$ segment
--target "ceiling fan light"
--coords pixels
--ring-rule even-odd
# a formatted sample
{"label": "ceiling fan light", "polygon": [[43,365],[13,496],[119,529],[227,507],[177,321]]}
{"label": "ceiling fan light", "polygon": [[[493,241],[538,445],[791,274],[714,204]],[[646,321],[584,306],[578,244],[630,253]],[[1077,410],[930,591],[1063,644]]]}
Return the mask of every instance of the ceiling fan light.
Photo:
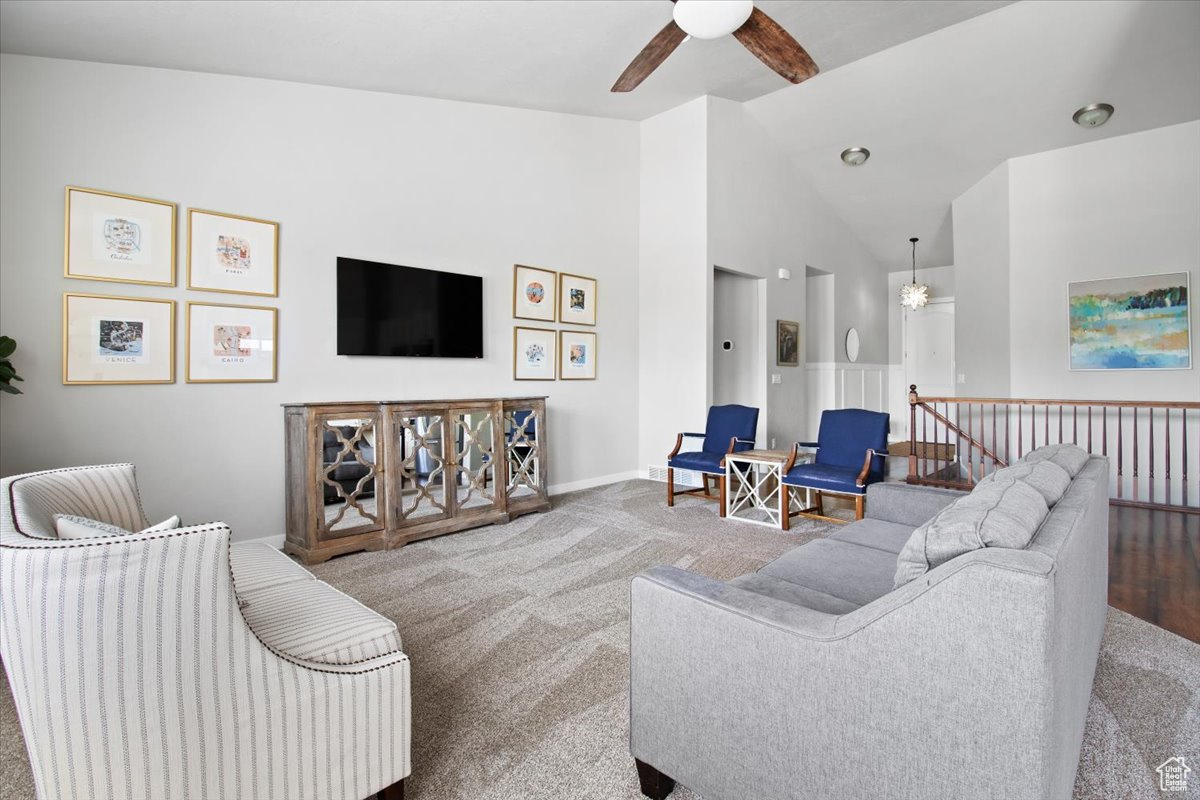
{"label": "ceiling fan light", "polygon": [[677,0],[674,6],[673,15],[675,23],[689,35],[701,39],[715,39],[733,33],[747,21],[754,9],[753,0]]}
{"label": "ceiling fan light", "polygon": [[859,147],[853,147],[845,150],[841,153],[840,157],[843,162],[849,166],[858,166],[866,162],[870,156],[870,152],[867,148]]}

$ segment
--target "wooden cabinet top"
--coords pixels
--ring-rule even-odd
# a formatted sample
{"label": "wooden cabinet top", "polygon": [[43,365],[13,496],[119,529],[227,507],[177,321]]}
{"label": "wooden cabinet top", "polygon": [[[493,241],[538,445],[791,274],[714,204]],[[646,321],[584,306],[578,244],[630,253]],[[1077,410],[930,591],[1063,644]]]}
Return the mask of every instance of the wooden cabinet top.
{"label": "wooden cabinet top", "polygon": [[280,404],[286,408],[330,407],[374,405],[432,405],[436,404],[457,405],[480,403],[546,400],[549,396],[511,396],[476,398],[428,399],[398,400],[365,400],[321,402],[304,402],[286,403]]}

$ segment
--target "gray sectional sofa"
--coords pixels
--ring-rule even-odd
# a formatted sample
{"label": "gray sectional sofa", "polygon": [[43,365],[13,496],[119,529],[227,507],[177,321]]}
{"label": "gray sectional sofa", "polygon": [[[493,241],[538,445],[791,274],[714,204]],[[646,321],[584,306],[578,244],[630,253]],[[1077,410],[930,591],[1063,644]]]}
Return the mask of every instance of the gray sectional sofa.
{"label": "gray sectional sofa", "polygon": [[856,798],[1070,798],[1106,611],[1108,532],[1108,461],[1074,448],[1057,446],[1036,451],[968,494],[901,484],[872,484],[867,496],[867,518],[795,549],[754,573],[724,583],[672,567],[655,567],[632,580],[630,744],[645,795],[665,798],[676,780],[710,800]]}

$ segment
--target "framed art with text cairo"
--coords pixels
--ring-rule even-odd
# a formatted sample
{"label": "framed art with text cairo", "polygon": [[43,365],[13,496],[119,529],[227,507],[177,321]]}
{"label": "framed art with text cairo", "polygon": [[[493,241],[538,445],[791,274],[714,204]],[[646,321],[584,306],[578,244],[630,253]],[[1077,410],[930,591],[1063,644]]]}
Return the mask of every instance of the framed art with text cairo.
{"label": "framed art with text cairo", "polygon": [[1191,369],[1189,272],[1180,272],[1078,281],[1068,283],[1069,370]]}
{"label": "framed art with text cairo", "polygon": [[248,217],[190,208],[188,212],[188,289],[265,296],[278,296],[278,259],[279,223]]}
{"label": "framed art with text cairo", "polygon": [[185,380],[190,383],[245,382],[274,382],[277,378],[277,308],[188,302],[186,308],[186,365]]}
{"label": "framed art with text cairo", "polygon": [[171,286],[176,283],[176,208],[175,203],[91,189],[67,186],[65,199],[64,274],[66,278]]}
{"label": "framed art with text cairo", "polygon": [[513,318],[536,320],[551,322],[555,321],[557,301],[557,272],[523,265],[514,265],[514,281]]}
{"label": "framed art with text cairo", "polygon": [[68,293],[63,296],[63,384],[126,384],[174,382],[174,363],[175,301],[169,300]]}

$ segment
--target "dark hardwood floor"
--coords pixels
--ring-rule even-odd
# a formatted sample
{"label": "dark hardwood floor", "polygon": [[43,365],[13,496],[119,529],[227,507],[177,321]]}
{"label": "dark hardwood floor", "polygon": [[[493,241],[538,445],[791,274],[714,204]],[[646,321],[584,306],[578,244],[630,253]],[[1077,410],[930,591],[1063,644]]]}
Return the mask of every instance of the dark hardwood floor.
{"label": "dark hardwood floor", "polygon": [[1110,515],[1109,604],[1193,641],[1200,642],[1200,515],[1112,506]]}

